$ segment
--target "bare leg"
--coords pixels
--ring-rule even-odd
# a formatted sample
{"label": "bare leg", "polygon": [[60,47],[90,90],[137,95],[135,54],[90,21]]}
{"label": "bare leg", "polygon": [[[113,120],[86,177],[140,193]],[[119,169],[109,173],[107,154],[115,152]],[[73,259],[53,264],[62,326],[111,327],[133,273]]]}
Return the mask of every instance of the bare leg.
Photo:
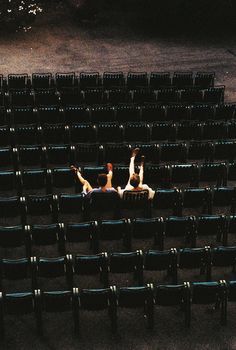
{"label": "bare leg", "polygon": [[107,175],[107,181],[106,188],[112,188],[112,182],[113,172],[110,170]]}
{"label": "bare leg", "polygon": [[83,186],[83,192],[88,192],[92,190],[93,189],[89,182],[88,181],[84,179],[79,170],[78,171],[77,169],[76,174],[79,180]]}
{"label": "bare leg", "polygon": [[139,186],[140,188],[143,184],[144,170],[144,164],[145,158],[143,155],[141,158],[141,161],[139,173],[140,181]]}
{"label": "bare leg", "polygon": [[128,187],[130,184],[130,179],[133,175],[135,172],[134,164],[135,158],[135,156],[133,156],[130,158],[129,171],[129,179],[127,185]]}

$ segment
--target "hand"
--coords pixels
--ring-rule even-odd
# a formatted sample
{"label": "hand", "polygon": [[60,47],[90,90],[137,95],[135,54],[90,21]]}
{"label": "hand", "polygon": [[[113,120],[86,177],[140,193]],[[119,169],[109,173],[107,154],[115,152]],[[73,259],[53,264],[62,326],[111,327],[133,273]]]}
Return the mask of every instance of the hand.
{"label": "hand", "polygon": [[76,174],[78,170],[78,168],[77,168],[73,165],[70,166],[70,167],[72,171],[74,171]]}

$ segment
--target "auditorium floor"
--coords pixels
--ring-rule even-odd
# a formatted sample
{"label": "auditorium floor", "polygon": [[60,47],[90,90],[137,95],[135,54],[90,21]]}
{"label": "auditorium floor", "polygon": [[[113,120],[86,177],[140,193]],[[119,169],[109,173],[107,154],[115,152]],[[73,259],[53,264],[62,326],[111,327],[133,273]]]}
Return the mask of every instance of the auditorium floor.
{"label": "auditorium floor", "polygon": [[223,37],[219,38],[205,37],[164,36],[150,35],[150,32],[143,33],[139,26],[128,26],[117,17],[106,18],[102,19],[100,24],[87,24],[79,25],[69,12],[61,9],[52,14],[52,8],[43,16],[38,18],[31,31],[1,34],[0,41],[0,72],[4,74],[13,73],[25,73],[40,72],[97,71],[102,72],[107,70],[114,71],[121,70],[125,72],[130,71],[183,71],[187,70],[198,71],[216,71],[216,84],[226,84],[226,101],[236,101],[236,37]]}

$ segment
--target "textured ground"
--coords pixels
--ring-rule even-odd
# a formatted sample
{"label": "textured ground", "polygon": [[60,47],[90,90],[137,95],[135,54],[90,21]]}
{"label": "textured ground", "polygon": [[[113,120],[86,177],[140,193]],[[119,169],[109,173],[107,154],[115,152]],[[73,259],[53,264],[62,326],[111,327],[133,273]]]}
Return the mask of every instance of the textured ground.
{"label": "textured ground", "polygon": [[[236,37],[219,38],[213,37],[165,36],[145,34],[136,26],[128,26],[116,16],[105,18],[103,24],[88,24],[78,25],[69,12],[59,8],[54,14],[51,8],[48,13],[38,19],[30,32],[0,33],[0,74],[14,73],[86,71],[112,71],[121,70],[125,72],[131,71],[182,71],[186,70],[201,71],[216,71],[216,84],[226,84],[226,97],[228,101],[236,101]],[[230,309],[228,327],[219,327],[219,315],[211,309],[205,308],[194,313],[192,326],[191,330],[185,330],[182,321],[182,313],[177,309],[156,309],[156,325],[154,331],[150,333],[144,329],[144,319],[138,311],[122,313],[119,319],[119,334],[113,338],[109,331],[106,317],[98,316],[94,317],[86,312],[83,316],[81,338],[74,338],[71,328],[70,315],[54,315],[47,318],[46,335],[41,339],[37,337],[34,326],[30,318],[19,317],[18,321],[9,319],[7,325],[8,330],[6,339],[1,348],[8,350],[26,350],[34,348],[35,350],[72,349],[170,349],[222,350],[236,349],[236,308],[232,305]]]}

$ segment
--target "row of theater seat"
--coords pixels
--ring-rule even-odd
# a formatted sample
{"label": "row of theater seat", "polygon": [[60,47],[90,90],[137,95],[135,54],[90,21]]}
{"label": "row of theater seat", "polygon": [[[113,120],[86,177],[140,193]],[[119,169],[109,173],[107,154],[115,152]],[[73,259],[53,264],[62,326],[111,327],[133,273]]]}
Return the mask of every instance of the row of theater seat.
{"label": "row of theater seat", "polygon": [[105,250],[100,247],[109,243],[119,243],[120,249],[127,252],[131,250],[133,246],[144,240],[148,240],[149,247],[157,247],[162,250],[171,243],[175,238],[175,245],[182,247],[186,245],[193,247],[199,246],[199,242],[203,242],[208,245],[216,245],[217,242],[224,245],[235,243],[236,223],[236,219],[235,215],[228,216],[222,215],[202,215],[198,216],[187,216],[179,217],[175,216],[148,218],[125,219],[94,221],[75,223],[68,223],[40,224],[26,225],[0,226],[0,246],[3,250],[11,247],[13,253],[15,248],[20,247],[24,248],[28,257],[32,255],[32,251],[37,247],[55,246],[57,254],[63,255],[70,252],[71,247],[67,245],[72,243],[76,246],[77,242],[79,247],[86,242],[85,253],[91,252],[96,253]]}
{"label": "row of theater seat", "polygon": [[193,87],[206,88],[214,86],[215,76],[215,72],[199,72],[195,73],[187,71],[185,72],[175,72],[171,74],[168,72],[152,72],[149,74],[145,72],[128,72],[127,75],[120,71],[116,72],[104,72],[102,76],[97,72],[82,72],[78,74],[74,72],[62,73],[56,73],[55,76],[51,73],[33,73],[31,77],[27,74],[9,74],[7,78],[0,74],[0,89],[21,89],[30,88],[39,89],[55,87],[60,90],[61,88],[78,86],[83,89],[102,86],[106,88],[115,87],[122,87],[126,86],[132,89],[138,87],[149,87],[154,88],[169,87],[173,86],[178,88],[189,87]]}
{"label": "row of theater seat", "polygon": [[128,104],[115,105],[111,106],[105,105],[90,107],[83,105],[73,105],[62,108],[55,106],[41,107],[35,108],[26,106],[11,108],[0,107],[0,125],[7,125],[13,127],[20,124],[26,125],[27,124],[63,124],[96,123],[110,123],[115,121],[124,123],[129,122],[159,122],[170,121],[175,122],[200,120],[198,121],[217,120],[230,120],[234,119],[235,113],[235,103],[228,104],[210,105],[194,105],[172,104],[167,105],[159,104],[148,104],[144,105]]}
{"label": "row of theater seat", "polygon": [[[221,166],[227,169],[227,160],[234,165],[236,143],[235,139],[228,141],[217,141],[213,142],[201,141],[203,142],[193,141],[188,144],[183,142],[164,142],[160,144],[145,144],[139,143],[131,144],[108,144],[104,145],[94,144],[85,144],[67,145],[57,144],[45,146],[35,145],[28,145],[16,147],[0,147],[0,170],[7,170],[37,167],[41,168],[46,167],[65,167],[75,163],[81,166],[88,165],[95,174],[104,169],[103,164],[109,162],[120,166],[121,171],[123,166],[128,164],[130,157],[131,149],[138,146],[141,150],[140,153],[146,156],[146,162],[159,169],[159,163],[169,165],[177,163],[185,165],[186,161],[199,162],[199,168],[204,169],[209,168],[208,172],[217,171],[221,163],[213,163],[215,160],[223,162]],[[191,171],[192,163],[184,166]],[[126,169],[124,166],[123,171],[126,175]],[[208,162],[201,165],[201,161]],[[153,168],[149,167],[150,171]]]}
{"label": "row of theater seat", "polygon": [[105,90],[102,88],[96,88],[85,90],[81,90],[77,88],[67,88],[60,91],[60,92],[54,89],[32,90],[11,90],[8,92],[0,92],[0,106],[10,107],[13,106],[45,106],[54,105],[63,106],[83,104],[89,105],[98,105],[106,103],[110,104],[125,103],[129,102],[132,103],[183,103],[215,103],[213,104],[225,102],[224,101],[225,86],[217,86],[205,89],[198,89],[194,88],[186,89],[161,89],[157,90],[143,89],[130,90],[122,89],[114,89]]}
{"label": "row of theater seat", "polygon": [[236,121],[209,121],[207,122],[182,122],[178,123],[162,122],[147,123],[139,122],[120,123],[116,122],[94,124],[84,123],[68,125],[64,124],[44,124],[42,127],[35,124],[25,125],[19,125],[14,127],[4,126],[0,126],[0,146],[7,146],[49,144],[92,143],[109,143],[114,142],[118,143],[127,142],[156,142],[168,140],[170,141],[183,140],[223,140],[236,138]]}
{"label": "row of theater seat", "polygon": [[[0,280],[1,291],[8,292],[7,281],[14,281],[15,285],[11,282],[11,291],[15,292],[20,281],[27,279],[29,282],[29,289],[42,289],[42,277],[51,282],[54,280],[57,288],[57,278],[61,277],[61,280],[66,287],[71,290],[76,287],[80,288],[86,283],[82,281],[83,277],[93,277],[95,287],[101,286],[105,288],[109,287],[111,282],[119,285],[125,281],[118,282],[114,274],[120,274],[124,276],[127,274],[133,275],[130,282],[140,286],[146,283],[153,283],[157,285],[163,284],[159,272],[166,272],[165,279],[167,283],[178,284],[181,277],[181,270],[187,270],[195,274],[199,269],[199,276],[203,274],[206,281],[211,281],[212,275],[219,268],[235,267],[236,258],[236,246],[209,248],[211,247],[207,246],[203,248],[182,248],[178,250],[174,248],[162,251],[158,250],[149,250],[145,252],[139,250],[124,253],[118,252],[113,252],[109,253],[105,252],[94,255],[83,255],[79,254],[73,255],[69,254],[65,256],[45,258],[46,257],[35,257],[12,259],[1,259],[0,264],[1,273]],[[224,279],[226,275],[224,272]]]}
{"label": "row of theater seat", "polygon": [[217,282],[196,282],[192,283],[186,282],[180,285],[162,285],[154,287],[150,284],[145,286],[135,287],[126,287],[116,288],[115,286],[105,289],[86,289],[80,290],[74,287],[73,291],[64,290],[47,292],[39,290],[32,292],[28,292],[0,294],[0,332],[3,337],[5,332],[4,323],[5,317],[9,314],[13,315],[30,314],[34,315],[37,327],[38,333],[42,335],[45,325],[43,318],[47,313],[55,312],[62,317],[61,313],[70,311],[73,319],[73,327],[76,334],[79,332],[82,310],[87,310],[93,313],[98,311],[107,310],[113,332],[117,332],[118,320],[122,316],[116,312],[123,308],[133,309],[137,308],[142,309],[149,329],[154,329],[154,312],[156,308],[159,312],[161,306],[179,306],[183,310],[185,326],[189,327],[191,323],[191,311],[195,311],[193,305],[211,305],[220,311],[220,321],[223,326],[227,323],[227,302],[236,302],[236,281],[223,281]]}

